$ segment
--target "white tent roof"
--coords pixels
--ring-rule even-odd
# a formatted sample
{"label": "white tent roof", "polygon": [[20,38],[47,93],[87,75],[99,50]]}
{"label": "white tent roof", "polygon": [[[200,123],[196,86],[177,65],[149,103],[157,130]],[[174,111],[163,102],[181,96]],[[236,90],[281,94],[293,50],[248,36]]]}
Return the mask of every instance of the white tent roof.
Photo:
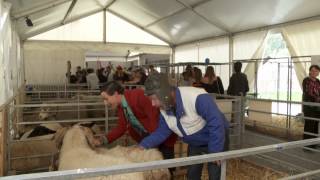
{"label": "white tent roof", "polygon": [[[13,4],[11,14],[14,19],[17,20],[17,28],[22,39],[25,39],[90,15],[98,12],[104,9],[120,17],[154,35],[167,43],[175,45],[201,39],[212,37],[225,35],[251,29],[311,18],[316,18],[320,17],[320,5],[319,0],[175,0],[76,0],[7,0]],[[26,15],[30,18],[35,26],[27,27],[25,21]]]}

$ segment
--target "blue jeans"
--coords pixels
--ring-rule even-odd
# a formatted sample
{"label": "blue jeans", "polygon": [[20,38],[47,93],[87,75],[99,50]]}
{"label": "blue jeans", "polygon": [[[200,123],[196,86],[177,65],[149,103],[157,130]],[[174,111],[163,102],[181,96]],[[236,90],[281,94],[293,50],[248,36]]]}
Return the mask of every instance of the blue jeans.
{"label": "blue jeans", "polygon": [[[196,164],[188,166],[187,175],[187,179],[190,180],[201,180],[201,176],[202,172],[203,164]],[[209,180],[220,180],[221,172],[221,166],[211,162],[209,163],[208,164],[208,168]],[[188,148],[188,157],[191,156],[201,155],[208,154],[208,148],[207,146],[203,146],[199,147],[189,145]],[[228,150],[229,142],[229,133],[227,129],[225,133],[225,138],[224,151]]]}

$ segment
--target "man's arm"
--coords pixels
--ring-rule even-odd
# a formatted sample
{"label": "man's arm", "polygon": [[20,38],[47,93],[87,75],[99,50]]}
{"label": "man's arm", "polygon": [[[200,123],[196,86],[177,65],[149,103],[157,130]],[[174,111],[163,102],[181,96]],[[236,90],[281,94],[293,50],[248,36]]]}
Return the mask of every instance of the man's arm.
{"label": "man's arm", "polygon": [[196,104],[196,108],[197,112],[202,118],[206,120],[209,131],[210,140],[208,146],[208,151],[211,153],[222,152],[224,148],[225,134],[225,127],[223,115],[220,111],[210,95],[208,94],[202,94],[197,97]]}
{"label": "man's arm", "polygon": [[152,148],[157,146],[166,140],[172,132],[169,128],[162,115],[160,115],[159,125],[158,127],[153,133],[142,140],[139,145],[146,149]]}

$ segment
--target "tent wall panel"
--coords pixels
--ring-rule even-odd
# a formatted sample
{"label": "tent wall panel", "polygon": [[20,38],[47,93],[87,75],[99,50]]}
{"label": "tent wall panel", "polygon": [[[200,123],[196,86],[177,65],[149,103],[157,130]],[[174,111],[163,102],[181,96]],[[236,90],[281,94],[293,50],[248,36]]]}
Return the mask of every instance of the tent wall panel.
{"label": "tent wall panel", "polygon": [[0,30],[0,106],[10,99],[13,95],[17,93],[18,89],[23,83],[24,76],[23,71],[23,60],[20,53],[21,52],[20,48],[20,39],[16,31],[16,29],[13,23],[11,23],[9,12],[11,7],[9,3],[2,2],[0,5],[0,15],[1,19]]}

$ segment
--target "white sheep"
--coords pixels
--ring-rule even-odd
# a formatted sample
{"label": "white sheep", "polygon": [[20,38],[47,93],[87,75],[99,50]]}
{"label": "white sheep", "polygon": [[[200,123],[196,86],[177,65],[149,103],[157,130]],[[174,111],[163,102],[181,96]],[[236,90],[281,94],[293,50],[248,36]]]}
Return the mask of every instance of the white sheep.
{"label": "white sheep", "polygon": [[[77,125],[67,131],[64,137],[59,159],[59,166],[58,170],[67,170],[83,168],[91,168],[112,166],[113,165],[128,164],[132,163],[127,158],[123,157],[115,157],[111,155],[99,154],[90,147],[87,141],[87,137],[89,141],[94,137],[89,137],[87,132],[89,132],[88,128],[81,127]],[[104,177],[100,177],[90,178],[88,179],[110,180],[119,179],[128,180],[126,179],[135,180],[143,180],[144,178],[142,172],[137,172],[133,173],[115,175],[112,175]]]}
{"label": "white sheep", "polygon": [[[161,153],[157,149],[139,150],[132,146],[130,147],[117,146],[115,147],[110,149],[102,148],[98,148],[97,150],[100,154],[111,155],[115,157],[124,157],[131,161],[136,163],[152,161],[163,160],[163,157]],[[142,172],[144,173],[144,178],[147,180],[166,180],[170,179],[170,173],[168,169],[153,169],[155,170],[146,171]]]}

